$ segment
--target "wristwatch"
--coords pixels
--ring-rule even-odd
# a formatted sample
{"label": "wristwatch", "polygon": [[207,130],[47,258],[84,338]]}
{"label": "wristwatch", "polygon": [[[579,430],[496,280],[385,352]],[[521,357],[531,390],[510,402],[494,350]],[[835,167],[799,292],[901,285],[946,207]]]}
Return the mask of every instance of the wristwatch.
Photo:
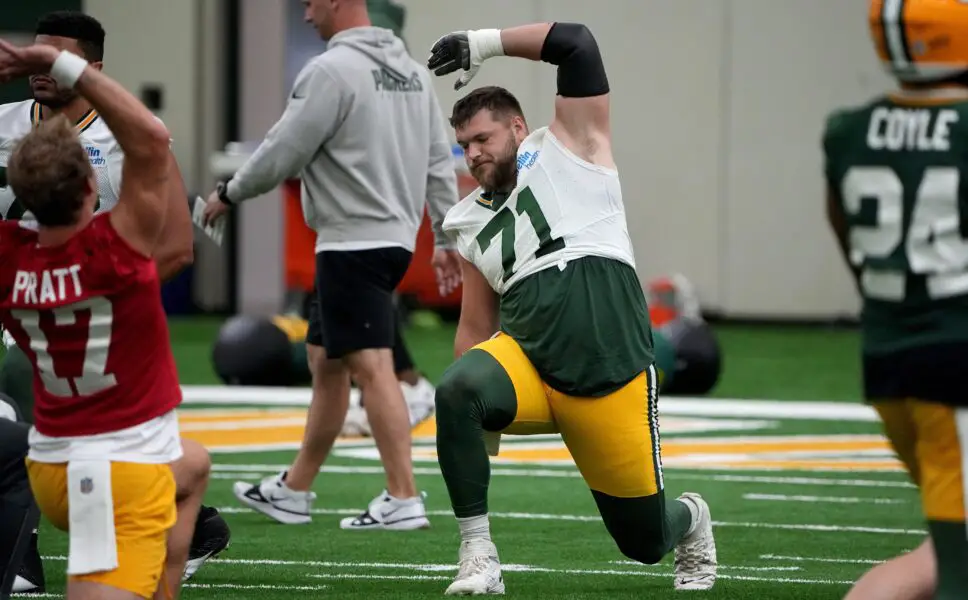
{"label": "wristwatch", "polygon": [[231,201],[227,195],[227,184],[230,179],[223,182],[219,181],[216,186],[216,193],[219,200],[224,204],[229,206],[233,205]]}

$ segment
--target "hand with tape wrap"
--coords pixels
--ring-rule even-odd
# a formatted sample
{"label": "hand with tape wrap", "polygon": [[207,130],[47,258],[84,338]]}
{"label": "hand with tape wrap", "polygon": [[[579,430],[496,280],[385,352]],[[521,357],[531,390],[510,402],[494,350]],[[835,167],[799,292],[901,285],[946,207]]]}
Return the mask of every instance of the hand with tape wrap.
{"label": "hand with tape wrap", "polygon": [[0,39],[0,83],[6,83],[19,78],[34,75],[44,75],[49,73],[60,52],[52,46],[40,44],[35,44],[21,47],[13,44],[4,39]]}
{"label": "hand with tape wrap", "polygon": [[452,32],[439,38],[432,47],[427,65],[437,76],[447,75],[461,69],[465,71],[454,84],[454,90],[459,90],[470,82],[479,70],[482,63],[489,58],[505,55],[499,28]]}

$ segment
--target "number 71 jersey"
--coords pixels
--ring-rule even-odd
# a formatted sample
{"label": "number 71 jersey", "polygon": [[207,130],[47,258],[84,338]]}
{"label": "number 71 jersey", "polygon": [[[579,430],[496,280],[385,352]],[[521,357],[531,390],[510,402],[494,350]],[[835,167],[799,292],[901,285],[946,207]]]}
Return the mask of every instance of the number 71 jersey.
{"label": "number 71 jersey", "polygon": [[618,173],[614,170],[591,164],[575,156],[545,127],[532,132],[520,145],[517,155],[517,186],[508,194],[485,194],[480,187],[448,211],[442,229],[454,240],[461,255],[479,269],[496,293],[502,294],[527,276],[552,267],[563,270],[569,261],[586,255],[614,259],[635,267],[634,255],[628,230]]}
{"label": "number 71 jersey", "polygon": [[848,252],[863,299],[862,323],[865,351],[888,352],[937,343],[968,340],[968,93],[956,91],[935,90],[930,97],[899,93],[878,98],[862,107],[839,111],[828,117],[823,138],[826,179],[839,199],[848,227]]}

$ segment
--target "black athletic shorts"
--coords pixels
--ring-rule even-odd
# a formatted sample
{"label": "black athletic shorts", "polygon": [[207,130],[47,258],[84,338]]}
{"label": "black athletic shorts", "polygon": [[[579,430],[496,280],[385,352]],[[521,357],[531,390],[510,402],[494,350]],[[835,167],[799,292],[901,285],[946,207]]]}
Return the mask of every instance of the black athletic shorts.
{"label": "black athletic shorts", "polygon": [[914,398],[919,400],[961,407],[968,407],[968,396],[965,392],[964,376],[968,371],[968,343],[950,342],[914,348],[883,354],[864,354],[863,359],[864,396],[870,401],[904,399]]}
{"label": "black athletic shorts", "polygon": [[354,251],[323,251],[316,254],[316,292],[310,307],[306,343],[324,347],[328,358],[339,358],[358,350],[374,348],[390,348],[394,346],[395,325],[393,293],[408,270],[412,253],[400,246]]}

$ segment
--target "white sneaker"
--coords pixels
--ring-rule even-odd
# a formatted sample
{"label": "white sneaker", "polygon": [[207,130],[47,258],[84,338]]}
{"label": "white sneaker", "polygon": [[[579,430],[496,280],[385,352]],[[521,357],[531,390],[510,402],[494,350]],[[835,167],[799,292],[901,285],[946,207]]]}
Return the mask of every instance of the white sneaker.
{"label": "white sneaker", "polygon": [[488,594],[501,595],[505,594],[505,588],[500,563],[495,545],[491,541],[482,539],[473,539],[461,542],[459,554],[459,570],[454,580],[445,591],[445,595],[484,595]]}
{"label": "white sneaker", "polygon": [[[409,413],[411,429],[432,416],[435,409],[435,387],[425,378],[421,377],[414,386],[400,380],[401,390]],[[347,414],[342,427],[340,435],[344,437],[370,437],[372,433],[365,408],[362,403],[361,393],[357,388],[352,388]]]}
{"label": "white sneaker", "polygon": [[257,486],[250,483],[238,481],[233,486],[233,491],[238,500],[244,504],[259,511],[281,523],[288,524],[305,524],[311,522],[311,505],[317,494],[310,491],[296,491],[289,488],[283,480],[287,472],[282,473],[264,478]]}
{"label": "white sneaker", "polygon": [[345,530],[369,530],[378,529],[404,531],[429,528],[431,524],[427,518],[422,494],[412,498],[400,499],[390,496],[385,489],[381,494],[374,498],[363,513],[355,517],[348,517],[341,520],[340,527]]}
{"label": "white sneaker", "polygon": [[435,387],[425,377],[420,377],[415,385],[410,385],[404,382],[400,382],[404,398],[409,411],[411,427],[415,427],[432,416],[435,410]]}
{"label": "white sneaker", "polygon": [[684,493],[679,497],[689,508],[693,516],[693,530],[678,543],[675,549],[675,590],[707,590],[712,588],[716,580],[717,568],[717,557],[710,512],[708,505],[698,493]]}
{"label": "white sneaker", "polygon": [[25,593],[39,591],[39,586],[18,575],[15,578],[12,588],[12,593]]}
{"label": "white sneaker", "polygon": [[371,433],[366,412],[361,402],[361,394],[358,388],[352,388],[351,391],[349,404],[340,435],[344,437],[369,437]]}

